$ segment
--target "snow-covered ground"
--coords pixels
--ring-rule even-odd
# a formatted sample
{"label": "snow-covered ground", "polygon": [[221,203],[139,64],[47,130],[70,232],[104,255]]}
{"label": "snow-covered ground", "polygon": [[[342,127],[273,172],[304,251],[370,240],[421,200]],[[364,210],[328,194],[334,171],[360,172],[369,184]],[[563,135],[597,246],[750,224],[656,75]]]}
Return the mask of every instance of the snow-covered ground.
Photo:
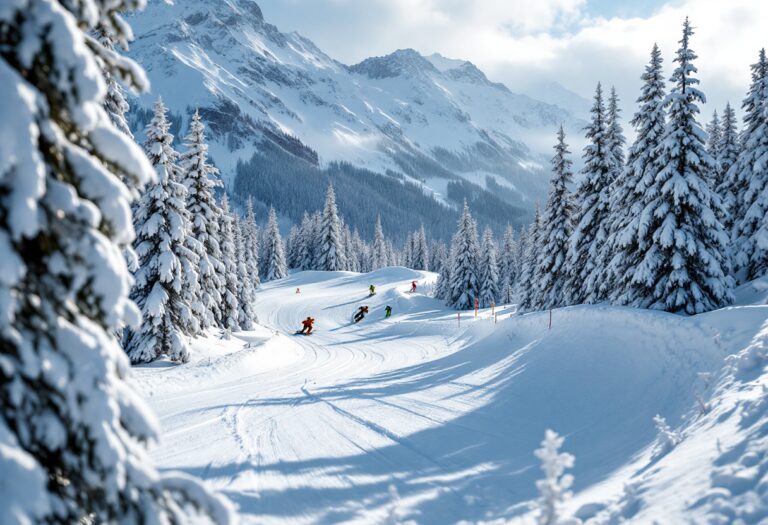
{"label": "snow-covered ground", "polygon": [[[178,367],[138,367],[133,377],[160,416],[164,438],[153,454],[161,467],[180,469],[203,478],[238,504],[245,523],[381,523],[395,507],[400,519],[433,524],[531,519],[530,506],[541,471],[533,454],[548,427],[566,437],[563,450],[576,455],[574,497],[566,509],[594,522],[725,523],[757,523],[766,518],[766,387],[762,370],[768,347],[768,306],[738,306],[695,317],[601,306],[562,308],[550,313],[516,314],[514,307],[499,308],[497,323],[489,310],[461,315],[421,293],[405,293],[411,280],[417,279],[424,290],[436,275],[395,267],[367,274],[303,272],[261,287],[256,308],[263,328],[222,341],[213,336],[195,342],[193,362]],[[679,445],[660,458],[653,419],[658,413],[683,437]],[[742,304],[765,303],[768,288],[759,283],[739,291]],[[309,314],[316,318],[316,332],[310,337],[292,335]],[[354,310],[365,303],[372,311],[361,324],[350,324]],[[378,295],[368,298],[368,284],[376,284]],[[384,319],[384,306],[393,306],[393,318]],[[390,486],[400,495],[394,503]]]}

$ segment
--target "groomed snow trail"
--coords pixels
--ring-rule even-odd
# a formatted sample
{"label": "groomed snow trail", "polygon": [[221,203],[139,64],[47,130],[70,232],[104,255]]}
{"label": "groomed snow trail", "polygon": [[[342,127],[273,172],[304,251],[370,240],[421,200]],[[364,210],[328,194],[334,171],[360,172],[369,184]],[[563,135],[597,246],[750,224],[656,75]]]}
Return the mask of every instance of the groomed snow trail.
{"label": "groomed snow trail", "polygon": [[[209,338],[196,342],[196,362],[173,368],[138,368],[135,381],[148,395],[161,420],[164,438],[153,454],[164,468],[181,469],[204,478],[238,504],[246,523],[381,523],[394,503],[401,518],[432,524],[512,518],[526,512],[540,474],[533,452],[548,427],[567,437],[564,449],[576,455],[576,490],[595,496],[621,491],[621,471],[646,453],[655,436],[653,416],[660,413],[674,426],[695,404],[695,396],[706,388],[698,373],[717,370],[728,350],[717,336],[718,328],[698,319],[652,312],[594,306],[554,310],[551,330],[548,313],[512,316],[513,309],[502,309],[497,325],[488,311],[463,313],[460,327],[455,312],[420,293],[406,294],[410,281],[434,282],[435,274],[390,267],[370,274],[303,272],[261,288],[256,306],[263,329],[224,341]],[[316,332],[310,337],[292,335],[309,314],[316,319]],[[362,323],[351,325],[353,311],[365,303],[372,310]],[[733,346],[748,341],[749,329],[731,336]],[[396,486],[400,501],[391,502],[389,485]],[[393,306],[393,318],[384,320],[385,305]],[[367,297],[368,284],[377,286],[377,296]]]}

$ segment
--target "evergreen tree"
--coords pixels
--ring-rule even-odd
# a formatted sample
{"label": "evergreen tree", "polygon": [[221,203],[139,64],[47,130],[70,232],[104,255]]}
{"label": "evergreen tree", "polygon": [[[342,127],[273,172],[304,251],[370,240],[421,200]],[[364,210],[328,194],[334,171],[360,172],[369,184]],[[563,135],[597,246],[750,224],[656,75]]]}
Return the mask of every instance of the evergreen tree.
{"label": "evergreen tree", "polygon": [[220,220],[220,236],[222,260],[224,268],[221,281],[223,286],[220,292],[222,298],[221,313],[222,317],[220,323],[222,328],[235,332],[241,329],[239,323],[240,307],[238,299],[238,260],[236,250],[236,246],[234,218],[230,211],[228,197],[226,193],[222,196]]}
{"label": "evergreen tree", "polygon": [[384,267],[388,265],[388,256],[387,245],[382,228],[380,216],[378,216],[374,232],[374,241],[371,256],[371,270],[376,270]]}
{"label": "evergreen tree", "polygon": [[414,237],[413,233],[409,233],[406,237],[403,247],[402,256],[402,265],[406,267],[412,268],[414,267],[413,258],[414,241]]}
{"label": "evergreen tree", "polygon": [[[134,138],[127,121],[126,115],[130,109],[129,105],[125,96],[125,92],[108,62],[100,56],[97,56],[97,60],[101,66],[107,90],[103,105],[115,127],[127,136],[132,139]],[[103,49],[109,52],[115,53],[115,38],[110,30],[101,24],[96,31],[96,37]]]}
{"label": "evergreen tree", "polygon": [[721,123],[721,141],[718,151],[719,156],[717,162],[718,173],[716,180],[716,190],[722,201],[723,209],[723,216],[721,220],[727,232],[732,232],[734,225],[734,215],[737,209],[736,205],[735,184],[731,177],[734,173],[731,169],[737,162],[741,151],[738,137],[735,113],[730,104],[726,104]]}
{"label": "evergreen tree", "polygon": [[430,260],[429,265],[429,270],[440,274],[443,268],[442,265],[447,254],[447,246],[442,242],[433,242],[431,249],[429,251]]}
{"label": "evergreen tree", "polygon": [[515,259],[515,279],[512,287],[513,299],[520,303],[525,291],[523,281],[526,278],[525,273],[525,267],[526,255],[530,247],[530,240],[527,227],[523,226],[520,231],[516,246]]}
{"label": "evergreen tree", "polygon": [[[259,234],[254,212],[252,200],[249,196],[246,202],[246,211],[244,219],[243,228],[246,268],[252,284],[254,291],[260,286],[259,265]],[[257,322],[256,317],[253,317],[254,322]]]}
{"label": "evergreen tree", "polygon": [[605,285],[611,296],[612,301],[624,304],[636,304],[639,298],[633,295],[640,290],[631,285],[635,270],[641,263],[649,241],[645,231],[644,200],[655,182],[657,170],[656,160],[664,133],[666,118],[664,106],[665,95],[665,81],[663,77],[661,52],[655,43],[649,61],[642,76],[643,86],[637,100],[638,110],[631,121],[637,133],[636,138],[629,150],[626,168],[615,182],[611,211],[611,237],[608,244],[612,256],[606,272]]}
{"label": "evergreen tree", "polygon": [[518,281],[518,296],[520,308],[524,310],[529,310],[534,307],[535,293],[538,288],[536,281],[540,277],[537,273],[537,263],[539,254],[540,234],[542,227],[540,211],[537,204],[534,219],[526,234],[525,238],[521,237],[521,241],[525,241],[520,274],[520,278]]}
{"label": "evergreen tree", "polygon": [[353,272],[360,272],[360,266],[359,262],[360,256],[359,251],[359,244],[356,239],[354,234],[346,224],[344,230],[345,261],[345,270]]}
{"label": "evergreen tree", "polygon": [[680,313],[695,314],[725,305],[732,300],[725,256],[727,237],[714,211],[719,205],[719,200],[707,183],[709,175],[714,168],[714,161],[707,152],[704,143],[704,133],[696,119],[698,111],[697,102],[704,102],[704,94],[695,87],[699,80],[692,75],[698,71],[693,64],[696,56],[688,44],[693,31],[686,17],[683,28],[683,34],[675,61],[677,66],[671,79],[673,87],[665,102],[669,114],[662,142],[658,147],[655,162],[656,175],[643,197],[639,245],[643,253],[633,273],[628,296],[632,298],[632,305]]}
{"label": "evergreen tree", "polygon": [[318,261],[318,269],[326,271],[336,271],[343,270],[345,266],[341,222],[339,218],[336,204],[335,193],[332,185],[328,185],[326,200],[321,222],[320,231]]}
{"label": "evergreen tree", "polygon": [[300,228],[295,224],[290,227],[288,238],[286,242],[287,249],[286,250],[286,261],[289,269],[294,268],[299,268],[301,258],[300,255]]}
{"label": "evergreen tree", "polygon": [[183,173],[183,182],[187,191],[186,207],[191,217],[191,235],[202,247],[199,264],[200,298],[204,309],[201,318],[201,327],[206,328],[213,326],[222,319],[221,308],[224,266],[219,243],[221,212],[214,196],[215,178],[219,173],[218,169],[209,164],[207,158],[208,147],[205,141],[203,124],[197,110],[193,115],[190,125],[190,131],[185,140],[187,150],[182,156],[180,162]]}
{"label": "evergreen tree", "polygon": [[[757,163],[764,138],[764,118],[763,114],[767,95],[765,86],[768,75],[768,62],[765,49],[760,49],[758,61],[750,67],[752,80],[747,96],[742,103],[744,125],[739,139],[741,153],[737,162],[733,164],[726,177],[732,182],[734,198],[731,212],[735,228],[739,228],[742,221],[751,202],[748,196],[750,184],[756,169],[758,178],[763,178],[761,163]],[[736,265],[739,270],[746,261],[737,255]],[[735,241],[741,234],[734,229],[733,236]],[[737,252],[741,247],[738,241],[736,246]]]}
{"label": "evergreen tree", "polygon": [[581,172],[583,176],[574,196],[574,206],[573,231],[570,241],[568,260],[568,281],[565,287],[568,295],[565,299],[566,304],[575,304],[600,301],[603,295],[601,284],[604,277],[606,253],[604,249],[609,233],[609,225],[611,197],[610,190],[614,179],[616,167],[607,130],[606,111],[604,105],[601,85],[598,83],[591,112],[592,119],[587,129],[586,137],[588,141],[583,154],[584,166]]}
{"label": "evergreen tree", "polygon": [[238,315],[238,323],[241,329],[246,330],[253,330],[255,322],[257,318],[254,308],[255,298],[255,288],[252,281],[252,276],[247,259],[249,254],[246,247],[247,225],[244,221],[235,216],[234,227],[236,256],[237,258],[237,285]]}
{"label": "evergreen tree", "polygon": [[568,188],[572,178],[570,152],[566,143],[562,125],[558,131],[555,155],[552,160],[553,173],[549,195],[543,214],[539,235],[539,248],[536,266],[537,279],[532,302],[537,309],[547,309],[564,305],[565,292],[564,287],[568,278],[567,269],[567,260],[569,240],[571,232],[571,220],[572,208]]}
{"label": "evergreen tree", "polygon": [[620,120],[620,115],[619,100],[614,86],[612,88],[606,114],[606,143],[609,157],[609,161],[612,166],[612,171],[611,178],[614,179],[623,171],[625,162],[624,155],[624,149],[626,142]]}
{"label": "evergreen tree", "polygon": [[716,109],[715,111],[714,109],[712,118],[708,124],[706,130],[707,136],[706,147],[707,151],[715,161],[719,158],[719,154],[722,140],[722,134],[720,120]]}
{"label": "evergreen tree", "polygon": [[169,131],[170,127],[162,101],[158,99],[154,106],[154,115],[145,131],[147,139],[144,146],[147,156],[155,169],[157,182],[147,185],[136,209],[135,224],[137,235],[135,250],[139,259],[139,266],[131,296],[142,311],[142,322],[140,328],[128,331],[125,349],[133,363],[150,362],[165,354],[175,361],[187,362],[189,350],[185,335],[193,335],[195,316],[185,294],[188,279],[184,272],[191,270],[185,260],[193,255],[187,253],[186,242],[189,217],[186,208],[186,189],[176,180],[180,169],[176,163],[178,155],[172,148],[173,137]]}
{"label": "evergreen tree", "polygon": [[298,245],[296,249],[298,261],[297,268],[301,270],[308,270],[312,268],[313,252],[313,241],[312,237],[313,233],[313,225],[312,220],[307,212],[305,210],[299,230],[299,236],[297,242]]}
{"label": "evergreen tree", "polygon": [[429,249],[425,230],[423,224],[422,224],[419,230],[414,233],[413,264],[413,269],[427,271],[430,269],[429,264]]}
{"label": "evergreen tree", "polygon": [[505,230],[502,248],[500,256],[500,288],[501,296],[500,301],[505,304],[511,304],[514,300],[513,293],[514,287],[517,277],[517,244],[514,238],[514,230],[509,223]]}
{"label": "evergreen tree", "polygon": [[473,308],[475,299],[479,293],[477,232],[475,222],[472,217],[468,206],[465,201],[462,214],[458,222],[458,229],[453,239],[452,248],[449,290],[447,301],[447,305],[462,310]]}
{"label": "evergreen tree", "polygon": [[453,252],[446,249],[443,249],[442,256],[441,269],[438,276],[434,293],[434,297],[437,299],[441,299],[447,301],[449,300],[451,293],[451,287],[450,289],[451,279],[450,274],[453,258]]}
{"label": "evergreen tree", "polygon": [[535,456],[541,460],[541,468],[544,473],[544,478],[536,482],[540,496],[536,502],[537,510],[537,525],[557,525],[566,521],[561,519],[561,508],[564,502],[572,496],[570,489],[573,483],[573,476],[565,473],[566,469],[573,467],[575,459],[573,455],[559,452],[565,439],[552,430],[547,430],[540,448],[535,451]]}
{"label": "evergreen tree", "polygon": [[499,286],[499,271],[497,259],[497,250],[492,231],[489,226],[485,228],[483,235],[481,247],[478,258],[479,272],[478,280],[479,290],[479,300],[480,306],[486,308],[495,305],[500,295]]}
{"label": "evergreen tree", "polygon": [[206,495],[205,489],[190,479],[157,472],[145,444],[158,438],[158,430],[142,398],[128,381],[129,363],[112,334],[119,326],[137,324],[141,314],[127,296],[132,282],[121,252],[133,241],[129,187],[139,189],[157,176],[139,148],[113,125],[103,107],[104,81],[98,73],[97,55],[102,56],[103,65],[137,91],[147,88],[141,69],[130,60],[117,58],[85,33],[99,24],[123,43],[130,30],[118,12],[142,5],[132,0],[91,3],[51,1],[43,2],[3,2],[0,8],[0,95],[3,117],[0,127],[0,254],[3,272],[0,281],[0,473],[10,506],[0,510],[4,523],[63,525],[86,523],[188,523],[185,512],[195,507],[221,525],[234,521],[221,502]]}
{"label": "evergreen tree", "polygon": [[270,281],[284,278],[288,276],[284,252],[283,243],[279,230],[276,213],[274,208],[270,208],[268,222],[265,233],[264,246],[265,269],[264,276],[265,281]]}
{"label": "evergreen tree", "polygon": [[735,167],[736,199],[738,204],[734,231],[735,265],[742,283],[765,275],[768,268],[768,243],[765,234],[768,209],[768,160],[768,69],[764,48],[757,64],[753,65],[753,84],[743,106],[745,110],[745,127],[742,138],[742,152]]}

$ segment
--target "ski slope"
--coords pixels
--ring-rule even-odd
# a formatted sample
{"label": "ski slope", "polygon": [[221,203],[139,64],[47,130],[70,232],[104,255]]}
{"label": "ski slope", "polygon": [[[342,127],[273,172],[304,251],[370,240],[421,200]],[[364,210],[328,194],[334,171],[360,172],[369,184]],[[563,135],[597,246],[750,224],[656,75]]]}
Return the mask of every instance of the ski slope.
{"label": "ski slope", "polygon": [[[406,294],[411,280],[418,279],[421,291],[436,279],[434,274],[391,267],[365,275],[341,272],[303,272],[263,286],[256,306],[262,328],[223,341],[213,336],[196,341],[192,363],[175,367],[159,365],[135,369],[134,383],[147,394],[162,423],[163,438],[153,455],[163,468],[180,469],[201,477],[236,502],[246,523],[383,523],[394,511],[402,521],[432,524],[528,520],[540,469],[533,454],[548,427],[567,437],[563,450],[576,455],[575,496],[567,511],[611,523],[610,504],[627,506],[625,484],[648,474],[656,435],[652,417],[660,413],[673,428],[692,424],[698,399],[708,399],[716,391],[713,380],[722,368],[725,357],[747,346],[768,316],[765,307],[738,307],[690,318],[655,312],[597,306],[564,308],[548,313],[516,315],[513,308],[499,308],[497,323],[489,311],[463,313],[459,324],[456,313],[422,293]],[[316,332],[310,337],[293,335],[307,315],[316,318]],[[350,324],[354,310],[365,303],[372,312],[359,324]],[[702,464],[702,473],[688,488],[696,492],[710,471]],[[689,509],[681,503],[675,511],[682,522],[687,522]],[[670,497],[668,484],[658,488],[659,498]],[[384,319],[384,306],[393,306],[393,318]],[[368,284],[375,284],[378,294],[368,298]],[[685,460],[696,463],[695,452]]]}

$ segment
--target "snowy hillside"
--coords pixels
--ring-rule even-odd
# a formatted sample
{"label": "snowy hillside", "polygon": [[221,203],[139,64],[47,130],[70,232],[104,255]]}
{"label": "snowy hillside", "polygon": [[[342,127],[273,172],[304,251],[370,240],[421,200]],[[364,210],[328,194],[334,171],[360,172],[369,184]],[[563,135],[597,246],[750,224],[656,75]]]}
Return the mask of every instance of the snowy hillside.
{"label": "snowy hillside", "polygon": [[[494,192],[513,205],[529,210],[546,194],[546,165],[556,127],[562,122],[575,133],[584,123],[567,110],[510,91],[504,86],[490,81],[471,62],[423,57],[412,50],[402,50],[349,67],[333,60],[300,34],[285,34],[266,22],[253,0],[187,0],[170,4],[155,0],[142,12],[129,18],[136,37],[129,54],[147,70],[153,89],[139,100],[140,107],[149,109],[154,98],[161,95],[173,114],[182,117],[181,128],[185,132],[190,112],[199,107],[212,137],[211,152],[228,184],[233,185],[238,161],[249,161],[256,152],[266,153],[257,163],[269,163],[271,150],[287,152],[294,161],[323,166],[340,160],[379,173],[401,174],[425,184],[428,192],[444,202],[449,180],[463,178]],[[134,108],[133,125],[140,130],[147,116]],[[504,188],[488,187],[488,176]]]}
{"label": "snowy hillside", "polygon": [[[701,523],[713,518],[713,523],[756,523],[768,516],[765,501],[766,354],[765,331],[768,306],[739,306],[688,318],[659,312],[599,306],[566,307],[549,313],[514,315],[514,308],[499,308],[497,324],[488,310],[459,315],[426,295],[436,275],[392,267],[369,274],[303,272],[263,286],[257,297],[260,331],[235,334],[234,340],[198,339],[195,362],[172,368],[136,368],[134,378],[162,419],[163,441],[154,454],[160,465],[197,474],[237,503],[247,523],[382,523],[386,519],[432,523],[530,521],[540,468],[533,454],[548,427],[565,436],[564,450],[575,455],[575,495],[565,510],[593,523]],[[653,419],[657,414],[665,418],[680,443],[661,454]],[[740,289],[741,301],[764,301],[765,287],[759,284]],[[317,319],[315,333],[309,337],[291,335],[309,314]],[[365,303],[372,311],[359,325],[349,323],[353,311]],[[412,278],[421,284],[417,294],[405,293]],[[385,305],[393,306],[393,318],[383,319]],[[373,282],[378,294],[368,299],[366,289]]]}

